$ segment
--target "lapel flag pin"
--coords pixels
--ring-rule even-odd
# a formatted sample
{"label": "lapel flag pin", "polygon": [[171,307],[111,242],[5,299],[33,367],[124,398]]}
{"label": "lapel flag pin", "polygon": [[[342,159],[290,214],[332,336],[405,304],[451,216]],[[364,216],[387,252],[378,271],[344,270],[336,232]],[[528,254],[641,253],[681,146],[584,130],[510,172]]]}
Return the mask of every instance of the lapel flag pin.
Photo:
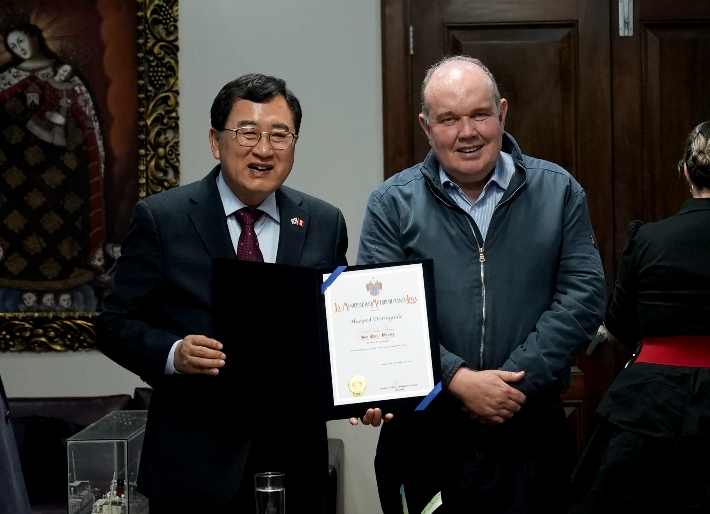
{"label": "lapel flag pin", "polygon": [[295,218],[291,218],[291,221],[292,225],[297,225],[301,227],[305,227],[305,224],[303,220],[297,217],[293,217]]}

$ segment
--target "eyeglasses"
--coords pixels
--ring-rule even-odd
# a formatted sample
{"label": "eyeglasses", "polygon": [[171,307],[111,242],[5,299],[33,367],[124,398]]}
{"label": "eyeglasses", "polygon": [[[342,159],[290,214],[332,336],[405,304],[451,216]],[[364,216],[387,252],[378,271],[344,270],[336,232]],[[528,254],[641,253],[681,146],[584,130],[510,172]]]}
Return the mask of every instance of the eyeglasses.
{"label": "eyeglasses", "polygon": [[239,145],[246,147],[253,147],[258,144],[263,134],[268,134],[269,141],[273,149],[284,150],[292,146],[298,138],[297,134],[282,131],[262,132],[250,127],[242,127],[238,128],[226,128],[224,129],[235,133],[236,139]]}

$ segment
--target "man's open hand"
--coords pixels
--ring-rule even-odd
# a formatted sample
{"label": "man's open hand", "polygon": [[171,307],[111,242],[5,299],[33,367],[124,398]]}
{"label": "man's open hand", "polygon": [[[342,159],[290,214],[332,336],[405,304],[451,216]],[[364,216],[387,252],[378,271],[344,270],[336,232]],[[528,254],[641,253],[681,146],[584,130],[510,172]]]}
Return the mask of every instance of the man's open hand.
{"label": "man's open hand", "polygon": [[174,355],[174,366],[177,371],[188,374],[204,374],[217,375],[220,368],[224,366],[226,355],[220,350],[224,347],[220,342],[202,335],[188,335],[177,345]]}

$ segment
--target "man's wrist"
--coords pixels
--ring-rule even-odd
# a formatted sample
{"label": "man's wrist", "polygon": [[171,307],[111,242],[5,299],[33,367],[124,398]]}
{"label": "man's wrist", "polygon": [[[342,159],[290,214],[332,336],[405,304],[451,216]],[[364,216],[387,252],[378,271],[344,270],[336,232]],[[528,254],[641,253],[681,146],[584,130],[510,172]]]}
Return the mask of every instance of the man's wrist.
{"label": "man's wrist", "polygon": [[468,372],[476,372],[464,366],[460,366],[454,373],[450,381],[447,389],[449,393],[456,398],[460,399],[464,396],[466,388],[465,379],[464,375]]}

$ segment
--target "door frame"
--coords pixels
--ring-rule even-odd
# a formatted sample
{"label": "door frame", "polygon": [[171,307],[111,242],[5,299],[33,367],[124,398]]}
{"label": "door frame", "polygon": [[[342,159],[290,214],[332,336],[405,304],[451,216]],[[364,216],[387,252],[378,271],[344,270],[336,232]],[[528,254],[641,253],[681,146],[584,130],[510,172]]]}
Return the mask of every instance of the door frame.
{"label": "door frame", "polygon": [[384,170],[385,179],[412,165],[413,131],[413,123],[409,111],[412,100],[411,75],[411,61],[409,49],[409,26],[410,0],[381,0],[382,42],[383,104]]}

